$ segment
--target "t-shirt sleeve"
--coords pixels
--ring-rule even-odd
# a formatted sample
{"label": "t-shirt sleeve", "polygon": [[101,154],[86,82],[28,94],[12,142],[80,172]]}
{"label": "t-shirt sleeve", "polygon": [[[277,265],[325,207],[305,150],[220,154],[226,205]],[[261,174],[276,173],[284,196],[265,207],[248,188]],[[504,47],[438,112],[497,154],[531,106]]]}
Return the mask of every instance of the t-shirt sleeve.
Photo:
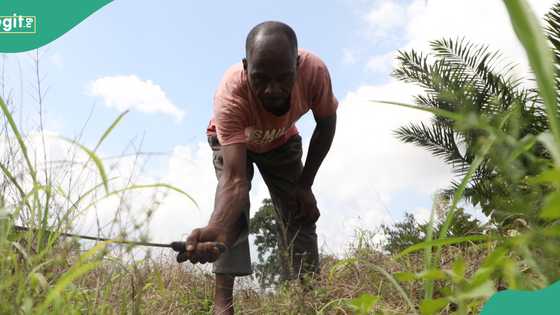
{"label": "t-shirt sleeve", "polygon": [[311,65],[313,69],[312,73],[311,96],[311,105],[310,107],[315,117],[319,118],[323,117],[327,117],[335,114],[338,106],[338,101],[333,93],[330,75],[326,66],[322,60],[317,57],[313,57],[311,60]]}
{"label": "t-shirt sleeve", "polygon": [[246,107],[246,98],[243,98],[240,94],[236,82],[230,82],[228,78],[225,78],[220,85],[214,97],[214,103],[213,110],[214,122],[216,126],[216,134],[221,145],[225,145],[243,143],[247,143],[247,137],[245,133],[245,129],[248,123],[247,114],[244,110]]}

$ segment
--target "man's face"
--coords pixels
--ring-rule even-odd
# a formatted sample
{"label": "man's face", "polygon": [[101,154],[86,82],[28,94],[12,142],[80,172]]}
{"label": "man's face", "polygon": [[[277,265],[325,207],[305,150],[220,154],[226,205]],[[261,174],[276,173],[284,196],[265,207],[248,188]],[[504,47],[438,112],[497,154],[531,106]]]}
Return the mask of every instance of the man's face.
{"label": "man's face", "polygon": [[290,98],[292,89],[296,78],[298,58],[294,53],[290,46],[277,41],[276,43],[256,44],[247,59],[243,60],[244,67],[247,75],[250,86],[260,100],[267,111],[277,116],[281,116],[288,112],[290,108]]}

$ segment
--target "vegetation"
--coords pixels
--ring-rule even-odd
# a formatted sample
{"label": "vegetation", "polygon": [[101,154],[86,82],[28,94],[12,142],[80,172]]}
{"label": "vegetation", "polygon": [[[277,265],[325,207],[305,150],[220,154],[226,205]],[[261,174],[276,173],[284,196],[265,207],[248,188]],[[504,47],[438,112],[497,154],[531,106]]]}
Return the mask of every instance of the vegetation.
{"label": "vegetation", "polygon": [[[429,221],[420,223],[408,214],[403,222],[381,228],[388,238],[384,249],[374,244],[366,232],[342,257],[323,256],[322,271],[311,289],[296,282],[285,282],[268,291],[258,290],[253,283],[239,283],[235,298],[238,312],[248,314],[372,314],[475,314],[493,293],[502,288],[539,290],[560,279],[560,139],[557,102],[560,80],[556,73],[560,59],[560,3],[547,16],[546,34],[540,27],[524,1],[504,1],[515,30],[526,51],[534,74],[536,87],[529,88],[526,81],[514,79],[507,67],[500,66],[498,55],[463,39],[434,41],[432,55],[424,55],[415,51],[401,52],[395,75],[400,79],[421,85],[427,92],[418,97],[416,105],[396,104],[434,113],[432,124],[414,124],[398,129],[397,134],[402,140],[423,146],[452,165],[461,179],[453,184],[443,203],[436,203]],[[212,276],[198,267],[178,265],[166,256],[127,260],[132,248],[120,253],[103,241],[93,245],[61,237],[85,212],[111,196],[118,196],[121,202],[112,224],[119,237],[143,237],[142,223],[149,220],[158,203],[157,198],[145,208],[140,220],[126,215],[126,193],[138,189],[164,190],[189,196],[175,187],[162,183],[144,185],[117,181],[96,152],[126,114],[119,115],[110,125],[93,148],[87,148],[76,140],[59,139],[76,158],[61,165],[49,160],[44,148],[48,137],[40,127],[38,132],[23,132],[12,116],[13,105],[5,95],[0,100],[2,115],[0,169],[3,174],[0,187],[0,314],[110,314],[123,313],[210,314],[212,307]],[[257,234],[260,261],[257,270],[260,285],[268,287],[276,283],[276,276],[268,271],[278,267],[271,203],[266,200],[250,230]],[[491,225],[483,227],[457,206],[465,197],[492,217]],[[14,231],[13,224],[22,224],[35,229],[27,232]],[[37,100],[41,109],[43,93],[38,83]],[[43,151],[33,146],[42,143]]]}
{"label": "vegetation", "polygon": [[[499,52],[491,52],[487,46],[474,44],[463,38],[436,40],[431,43],[432,51],[427,55],[414,50],[402,52],[398,56],[399,66],[394,72],[394,76],[402,81],[414,83],[424,88],[425,93],[416,97],[416,104],[423,107],[445,110],[463,115],[481,118],[501,134],[493,144],[494,148],[487,153],[475,171],[464,192],[464,198],[481,207],[484,213],[500,223],[512,222],[515,217],[534,222],[538,217],[547,188],[537,189],[528,186],[526,180],[539,174],[549,166],[552,158],[548,149],[535,138],[548,130],[548,121],[543,98],[527,79],[514,77],[515,66],[503,61]],[[428,150],[435,156],[441,158],[452,167],[457,175],[464,176],[478,155],[485,135],[485,130],[436,114],[431,123],[412,123],[396,130],[397,137],[407,143],[413,143]],[[557,68],[560,64],[560,26],[560,7],[557,3],[546,16],[546,35],[555,55],[554,63]],[[450,197],[459,187],[459,183],[455,181],[447,192]],[[556,90],[560,82],[555,72]]]}
{"label": "vegetation", "polygon": [[[282,267],[282,262],[279,251],[278,236],[277,216],[271,199],[268,198],[263,200],[263,204],[251,219],[250,226],[250,233],[255,235],[255,243],[258,253],[258,262],[253,266],[254,274],[262,289],[270,288],[275,286],[279,283]],[[288,266],[284,266],[284,270],[288,270]]]}
{"label": "vegetation", "polygon": [[[403,222],[398,222],[391,226],[382,224],[381,229],[383,233],[387,238],[383,248],[390,253],[396,255],[409,247],[422,242],[426,237],[429,227],[428,223],[419,223],[411,213],[406,213]],[[481,235],[484,230],[479,220],[464,212],[464,209],[460,208],[456,210],[455,217],[447,233],[447,237],[473,235]],[[433,233],[438,235],[444,224],[443,220],[438,220],[433,228]]]}

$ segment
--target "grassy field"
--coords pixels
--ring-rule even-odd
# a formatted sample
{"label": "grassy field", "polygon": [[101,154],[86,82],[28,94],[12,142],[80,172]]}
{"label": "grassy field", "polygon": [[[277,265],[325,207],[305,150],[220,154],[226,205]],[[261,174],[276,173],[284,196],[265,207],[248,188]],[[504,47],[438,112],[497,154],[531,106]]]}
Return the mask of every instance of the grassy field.
{"label": "grassy field", "polygon": [[[343,257],[323,256],[321,274],[308,286],[302,287],[299,282],[285,283],[273,290],[260,290],[249,279],[236,284],[236,310],[243,314],[476,314],[491,295],[502,288],[535,290],[546,287],[560,278],[560,146],[560,128],[558,117],[558,77],[555,71],[559,57],[552,54],[544,32],[525,1],[504,1],[519,39],[525,48],[536,82],[539,108],[544,114],[546,131],[519,137],[516,127],[523,123],[517,114],[525,104],[496,104],[508,108],[491,117],[475,112],[454,112],[443,109],[409,104],[391,104],[430,112],[440,119],[451,121],[462,132],[477,135],[473,158],[453,192],[437,230],[434,210],[424,232],[423,240],[399,252],[389,253],[374,243],[367,233],[358,238]],[[175,263],[172,255],[131,261],[128,248],[118,254],[107,243],[87,244],[61,237],[60,233],[71,231],[76,221],[104,199],[140,189],[173,191],[189,198],[188,193],[164,183],[137,185],[130,181],[115,181],[97,152],[104,141],[125,117],[126,112],[117,117],[100,135],[97,143],[89,149],[73,139],[56,137],[75,158],[56,164],[35,148],[49,140],[41,125],[36,131],[22,130],[11,115],[16,105],[0,97],[2,116],[0,168],[3,174],[0,190],[0,314],[212,314],[213,276],[199,268]],[[509,187],[519,188],[525,195],[510,206],[513,196],[502,197],[500,204],[510,220],[501,225],[495,222],[483,233],[472,235],[458,235],[451,233],[458,206],[478,170],[484,163],[494,163],[497,171],[507,175],[512,166],[539,171],[516,177],[507,177]],[[113,234],[123,238],[145,239],[142,223],[149,221],[157,204],[145,205],[144,215],[137,221],[128,221],[125,214],[112,222]],[[513,206],[537,210],[514,218]],[[16,232],[13,227],[15,223],[33,228],[34,232]],[[535,154],[536,149],[546,152],[540,156]],[[40,86],[38,101],[42,107]]]}

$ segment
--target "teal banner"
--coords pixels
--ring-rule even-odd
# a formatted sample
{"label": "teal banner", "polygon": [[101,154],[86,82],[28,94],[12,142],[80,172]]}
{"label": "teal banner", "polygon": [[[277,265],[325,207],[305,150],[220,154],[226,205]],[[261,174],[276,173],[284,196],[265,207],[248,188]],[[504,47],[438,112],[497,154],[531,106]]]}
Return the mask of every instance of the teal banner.
{"label": "teal banner", "polygon": [[494,294],[486,304],[482,310],[481,315],[500,315],[504,314],[511,315],[527,315],[531,314],[546,315],[553,315],[560,314],[560,280],[549,287],[542,290],[530,292],[526,291],[507,290]]}
{"label": "teal banner", "polygon": [[64,34],[84,20],[89,16],[113,0],[4,0],[0,2],[0,52],[7,53],[23,52],[41,47],[53,41]]}

